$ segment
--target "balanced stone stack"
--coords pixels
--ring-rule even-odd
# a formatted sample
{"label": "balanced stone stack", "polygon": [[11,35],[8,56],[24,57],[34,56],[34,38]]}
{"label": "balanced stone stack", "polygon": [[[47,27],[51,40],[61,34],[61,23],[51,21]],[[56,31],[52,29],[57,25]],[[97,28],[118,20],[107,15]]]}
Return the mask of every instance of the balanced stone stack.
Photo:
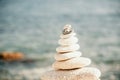
{"label": "balanced stone stack", "polygon": [[71,25],[66,25],[63,30],[62,34],[60,36],[61,39],[58,42],[60,45],[61,46],[56,49],[57,53],[56,55],[55,53],[55,57],[56,61],[53,63],[52,67],[55,69],[44,73],[41,77],[42,80],[99,80],[99,78],[101,74],[101,73],[97,68],[89,67],[85,67],[89,65],[90,65],[91,61],[89,58],[81,57],[82,53],[79,51],[78,51],[80,47],[78,43],[77,45],[78,40],[79,39],[75,37],[76,34],[72,28]]}

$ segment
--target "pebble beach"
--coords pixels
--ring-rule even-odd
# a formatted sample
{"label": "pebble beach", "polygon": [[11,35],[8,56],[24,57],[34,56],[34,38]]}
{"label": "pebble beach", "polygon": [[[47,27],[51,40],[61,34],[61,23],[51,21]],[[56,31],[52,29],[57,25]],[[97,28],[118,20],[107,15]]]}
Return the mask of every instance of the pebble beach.
{"label": "pebble beach", "polygon": [[59,46],[58,41],[60,37],[61,31],[66,24],[71,24],[72,26],[75,30],[76,31],[80,46],[80,51],[82,52],[82,56],[90,58],[92,62],[90,66],[95,67],[97,67],[102,73],[101,80],[120,80],[120,25],[120,1],[118,0],[65,0],[28,0],[0,0],[0,52],[5,51],[18,51],[24,53],[26,59],[30,59],[33,61],[23,62],[8,62],[0,60],[0,80],[40,80],[40,75],[44,72],[52,69],[51,66],[54,61],[55,61],[54,56],[55,53],[56,55],[56,47],[58,47]]}

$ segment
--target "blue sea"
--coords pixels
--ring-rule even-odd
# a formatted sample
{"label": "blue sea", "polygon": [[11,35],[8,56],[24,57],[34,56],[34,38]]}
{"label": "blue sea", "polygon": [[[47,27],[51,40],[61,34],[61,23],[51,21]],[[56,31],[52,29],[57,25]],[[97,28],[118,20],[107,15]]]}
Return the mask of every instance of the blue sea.
{"label": "blue sea", "polygon": [[25,58],[33,59],[34,61],[22,63],[20,62],[6,62],[0,61],[0,80],[40,80],[40,75],[45,71],[50,68],[52,63],[55,61],[53,55],[56,54],[56,47],[58,47],[58,40],[60,39],[60,35],[65,24],[71,24],[77,34],[77,36],[79,40],[79,44],[81,47],[80,51],[81,51],[84,57],[88,57],[91,58],[92,62],[91,66],[92,66],[96,67],[100,69],[102,73],[101,80],[120,80],[120,0],[0,0],[0,52],[5,51],[17,51],[21,52],[25,54]]}

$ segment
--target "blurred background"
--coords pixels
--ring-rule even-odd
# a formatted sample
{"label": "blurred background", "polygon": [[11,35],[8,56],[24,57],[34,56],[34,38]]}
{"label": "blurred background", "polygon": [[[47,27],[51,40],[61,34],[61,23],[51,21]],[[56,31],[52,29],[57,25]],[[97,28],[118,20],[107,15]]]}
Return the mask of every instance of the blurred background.
{"label": "blurred background", "polygon": [[0,61],[0,80],[39,80],[40,78],[41,73],[51,68],[51,64],[55,61],[53,55],[56,54],[56,47],[60,46],[57,43],[60,38],[60,35],[64,25],[67,24],[71,24],[75,30],[77,34],[81,48],[80,50],[83,54],[83,56],[91,58],[92,62],[91,66],[92,66],[96,67],[100,69],[102,73],[101,80],[120,80],[120,0],[0,0],[0,52],[7,51],[15,51],[24,53],[26,59],[32,59],[32,61],[24,62],[14,62]]}

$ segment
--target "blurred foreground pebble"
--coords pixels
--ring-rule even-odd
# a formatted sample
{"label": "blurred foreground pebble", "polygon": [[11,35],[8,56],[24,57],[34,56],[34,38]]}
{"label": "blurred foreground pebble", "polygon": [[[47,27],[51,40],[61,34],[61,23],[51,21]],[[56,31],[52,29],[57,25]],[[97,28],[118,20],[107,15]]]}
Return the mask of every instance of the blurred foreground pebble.
{"label": "blurred foreground pebble", "polygon": [[24,54],[20,52],[11,52],[3,51],[5,52],[0,52],[0,60],[8,61],[12,61],[21,60],[24,58]]}

